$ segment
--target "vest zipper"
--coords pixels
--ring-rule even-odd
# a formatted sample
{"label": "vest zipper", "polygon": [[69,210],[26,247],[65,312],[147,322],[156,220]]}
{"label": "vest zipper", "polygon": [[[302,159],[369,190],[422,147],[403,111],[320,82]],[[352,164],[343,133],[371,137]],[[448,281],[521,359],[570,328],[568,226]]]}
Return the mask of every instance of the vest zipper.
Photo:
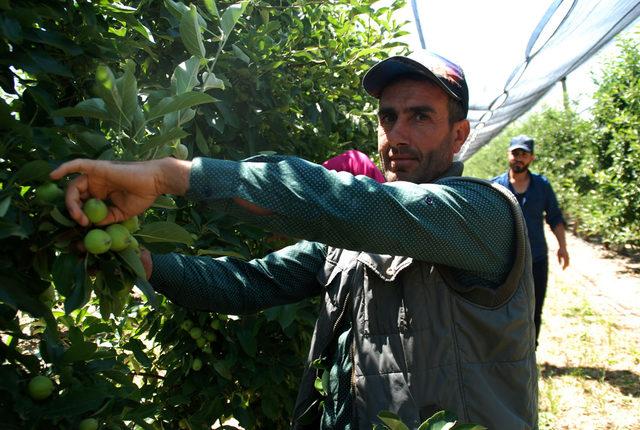
{"label": "vest zipper", "polygon": [[337,318],[335,323],[334,324],[332,329],[332,333],[335,335],[337,330],[348,307],[351,292],[349,291],[346,296],[345,300],[345,304]]}

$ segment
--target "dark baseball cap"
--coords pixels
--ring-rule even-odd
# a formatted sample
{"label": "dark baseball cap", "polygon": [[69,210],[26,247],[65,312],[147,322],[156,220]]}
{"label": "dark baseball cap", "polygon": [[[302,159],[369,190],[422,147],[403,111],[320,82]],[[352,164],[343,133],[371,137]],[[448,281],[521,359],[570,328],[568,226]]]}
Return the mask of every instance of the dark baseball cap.
{"label": "dark baseball cap", "polygon": [[511,151],[517,149],[521,149],[527,152],[532,153],[534,152],[534,139],[528,136],[524,135],[518,135],[511,139],[508,150]]}
{"label": "dark baseball cap", "polygon": [[438,85],[451,97],[461,102],[464,108],[465,117],[468,111],[469,97],[468,87],[461,67],[439,55],[428,51],[420,50],[406,56],[396,56],[390,57],[374,65],[364,76],[362,82],[364,89],[375,98],[380,98],[383,89],[394,80],[403,75],[416,74],[424,76]]}

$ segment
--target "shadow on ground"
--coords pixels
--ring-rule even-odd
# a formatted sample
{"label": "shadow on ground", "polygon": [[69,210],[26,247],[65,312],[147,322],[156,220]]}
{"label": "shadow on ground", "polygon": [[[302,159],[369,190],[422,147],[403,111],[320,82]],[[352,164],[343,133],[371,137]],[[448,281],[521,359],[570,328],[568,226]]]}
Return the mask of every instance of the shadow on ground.
{"label": "shadow on ground", "polygon": [[627,370],[610,370],[598,367],[560,367],[547,363],[543,363],[539,365],[542,378],[550,378],[556,376],[563,376],[567,375],[583,379],[601,381],[605,382],[619,389],[622,394],[638,398],[640,397],[640,375]]}

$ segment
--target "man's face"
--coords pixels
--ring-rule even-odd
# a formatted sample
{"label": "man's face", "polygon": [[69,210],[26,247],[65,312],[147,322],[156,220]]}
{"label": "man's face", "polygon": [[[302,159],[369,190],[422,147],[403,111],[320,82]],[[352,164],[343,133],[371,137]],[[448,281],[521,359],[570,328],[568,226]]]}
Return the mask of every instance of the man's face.
{"label": "man's face", "polygon": [[508,152],[508,158],[510,169],[515,173],[521,173],[527,171],[531,163],[535,158],[533,154],[522,149],[518,148]]}
{"label": "man's face", "polygon": [[378,133],[378,148],[386,181],[408,181],[416,183],[428,183],[434,180],[450,167],[454,154],[458,152],[469,133],[469,124],[466,119],[449,125],[448,108],[448,96],[440,87],[428,81],[401,80],[388,85],[383,91],[380,98]]}

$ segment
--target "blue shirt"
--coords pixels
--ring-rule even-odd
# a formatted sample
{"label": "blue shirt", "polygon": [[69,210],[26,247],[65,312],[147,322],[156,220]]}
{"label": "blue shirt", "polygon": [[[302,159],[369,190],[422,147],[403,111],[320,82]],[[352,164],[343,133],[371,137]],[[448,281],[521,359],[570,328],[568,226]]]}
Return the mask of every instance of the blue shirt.
{"label": "blue shirt", "polygon": [[530,178],[530,183],[526,191],[522,194],[518,194],[511,185],[508,172],[491,179],[494,182],[504,186],[512,192],[517,199],[523,212],[528,231],[532,254],[532,261],[535,262],[547,258],[547,246],[544,231],[543,217],[552,229],[558,225],[565,222],[554,192],[548,180],[545,176],[529,172]]}

